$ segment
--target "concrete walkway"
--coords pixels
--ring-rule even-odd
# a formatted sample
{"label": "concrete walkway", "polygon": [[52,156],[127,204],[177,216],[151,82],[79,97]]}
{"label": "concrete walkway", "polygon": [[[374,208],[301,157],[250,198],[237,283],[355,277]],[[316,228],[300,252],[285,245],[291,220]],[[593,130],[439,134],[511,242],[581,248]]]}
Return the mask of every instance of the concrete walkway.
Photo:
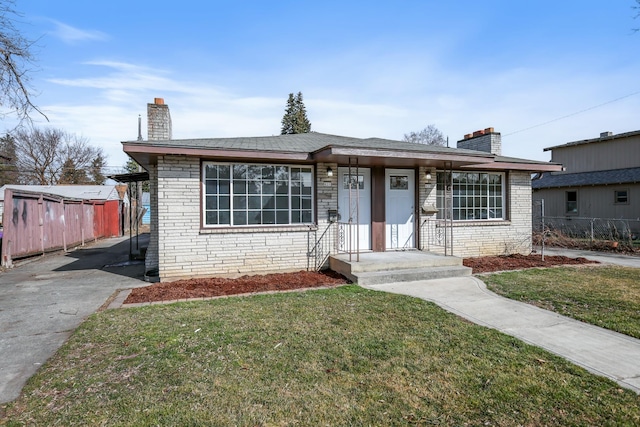
{"label": "concrete walkway", "polygon": [[[508,299],[489,291],[481,280],[475,277],[453,278],[366,286],[370,289],[412,296],[433,302],[447,310],[480,325],[490,327],[561,356],[593,373],[610,378],[624,387],[640,393],[640,340],[595,326],[590,325],[531,305]],[[589,252],[579,255],[574,251],[561,250],[552,255],[581,256],[622,265],[640,267],[640,258]]]}
{"label": "concrete walkway", "polygon": [[149,285],[142,280],[145,266],[140,262],[129,262],[129,239],[124,237],[103,240],[72,251],[66,254],[54,254],[33,258],[7,271],[0,273],[0,404],[16,399],[26,382],[46,360],[50,358],[84,320],[102,306],[117,290]]}

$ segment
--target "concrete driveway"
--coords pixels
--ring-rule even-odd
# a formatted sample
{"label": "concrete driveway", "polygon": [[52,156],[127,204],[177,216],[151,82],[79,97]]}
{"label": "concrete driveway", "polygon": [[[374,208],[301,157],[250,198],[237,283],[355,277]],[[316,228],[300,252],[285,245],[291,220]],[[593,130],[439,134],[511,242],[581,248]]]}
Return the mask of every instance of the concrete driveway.
{"label": "concrete driveway", "polygon": [[[86,318],[97,310],[118,290],[149,285],[143,281],[144,266],[142,261],[129,261],[129,237],[122,237],[103,240],[65,254],[53,254],[31,259],[10,270],[0,273],[0,404],[17,398],[26,382],[47,359],[52,356]],[[142,247],[147,246],[148,235],[140,235],[138,244]]]}

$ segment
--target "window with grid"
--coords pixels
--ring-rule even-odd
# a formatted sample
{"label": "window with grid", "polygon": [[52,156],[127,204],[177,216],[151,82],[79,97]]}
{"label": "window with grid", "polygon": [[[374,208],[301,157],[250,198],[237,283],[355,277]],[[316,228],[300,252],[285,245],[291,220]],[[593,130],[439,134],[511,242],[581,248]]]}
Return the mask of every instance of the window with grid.
{"label": "window with grid", "polygon": [[437,198],[438,218],[445,218],[445,186],[449,180],[452,194],[452,220],[497,220],[504,219],[504,173],[483,173],[453,172],[448,176],[443,172],[437,172]]}
{"label": "window with grid", "polygon": [[231,164],[203,163],[204,226],[286,225],[291,224],[312,223],[312,208],[313,180],[311,167],[301,167],[277,165]]}

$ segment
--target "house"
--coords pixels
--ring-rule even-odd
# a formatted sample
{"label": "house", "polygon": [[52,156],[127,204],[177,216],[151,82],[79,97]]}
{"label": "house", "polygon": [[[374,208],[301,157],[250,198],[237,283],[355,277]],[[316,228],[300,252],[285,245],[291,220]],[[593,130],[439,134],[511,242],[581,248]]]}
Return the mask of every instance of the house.
{"label": "house", "polygon": [[544,200],[544,216],[574,218],[596,218],[640,220],[640,130],[615,135],[610,132],[602,132],[598,138],[576,141],[543,149],[552,153],[551,162],[561,163],[564,167],[563,171],[552,171],[541,173],[532,182],[534,201]]}
{"label": "house", "polygon": [[467,135],[455,148],[425,145],[375,138],[356,138],[318,133],[236,138],[172,139],[170,113],[162,98],[157,98],[153,104],[148,104],[148,140],[122,142],[124,151],[148,171],[150,180],[151,235],[146,261],[147,274],[156,276],[162,281],[199,276],[231,276],[322,267],[326,261],[324,254],[422,250],[457,256],[478,256],[531,251],[531,172],[560,171],[560,165],[501,156],[500,134],[490,128]]}

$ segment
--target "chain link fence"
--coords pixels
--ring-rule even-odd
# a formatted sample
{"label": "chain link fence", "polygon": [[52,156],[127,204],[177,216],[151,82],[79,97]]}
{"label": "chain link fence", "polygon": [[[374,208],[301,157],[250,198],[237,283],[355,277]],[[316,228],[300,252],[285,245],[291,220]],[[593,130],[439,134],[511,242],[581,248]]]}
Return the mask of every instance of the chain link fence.
{"label": "chain link fence", "polygon": [[533,201],[533,244],[539,246],[544,245],[571,248],[582,248],[607,250],[640,251],[640,219],[622,219],[579,217],[553,217],[544,215],[544,201]]}

